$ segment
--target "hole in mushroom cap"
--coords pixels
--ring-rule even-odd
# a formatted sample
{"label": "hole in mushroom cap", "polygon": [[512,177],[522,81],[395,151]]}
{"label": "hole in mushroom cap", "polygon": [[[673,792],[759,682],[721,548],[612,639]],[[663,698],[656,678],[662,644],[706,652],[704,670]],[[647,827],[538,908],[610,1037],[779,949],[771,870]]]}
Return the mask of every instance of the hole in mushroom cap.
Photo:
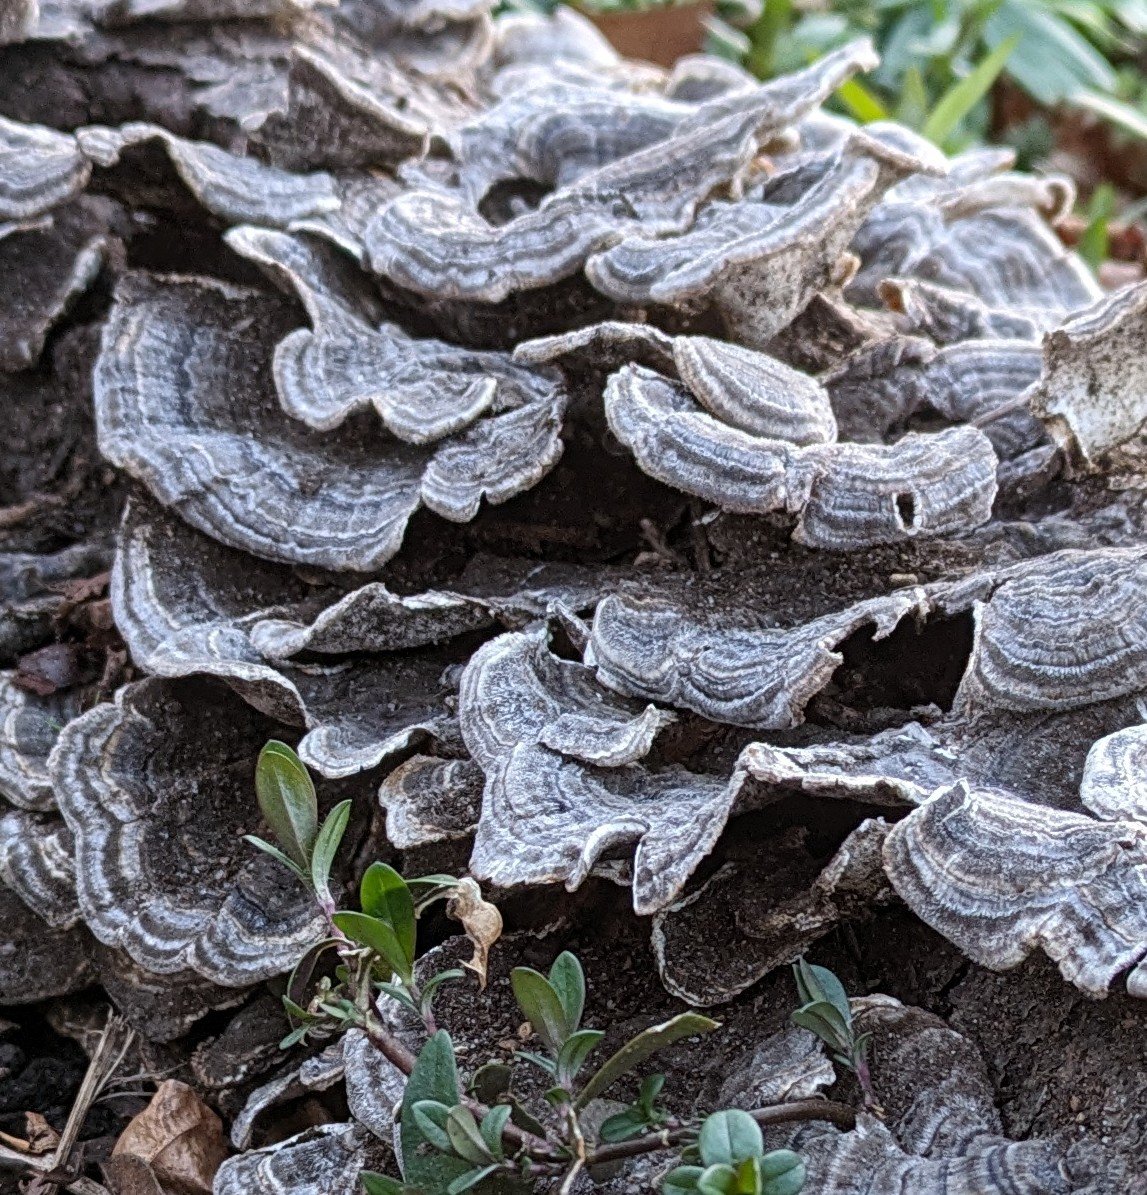
{"label": "hole in mushroom cap", "polygon": [[916,504],[914,496],[909,493],[901,493],[896,495],[894,500],[899,517],[905,529],[910,529],[914,524],[916,512]]}
{"label": "hole in mushroom cap", "polygon": [[518,178],[500,181],[492,186],[478,203],[478,211],[493,226],[503,225],[537,207],[552,189],[534,180]]}

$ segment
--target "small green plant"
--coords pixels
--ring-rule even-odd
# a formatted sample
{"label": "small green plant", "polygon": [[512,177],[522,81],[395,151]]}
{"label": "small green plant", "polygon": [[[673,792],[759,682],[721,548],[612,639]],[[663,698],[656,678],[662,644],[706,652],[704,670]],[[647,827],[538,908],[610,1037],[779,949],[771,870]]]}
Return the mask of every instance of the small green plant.
{"label": "small green plant", "polygon": [[805,1168],[799,1156],[788,1149],[765,1152],[761,1128],[750,1115],[740,1110],[728,1110],[712,1114],[702,1124],[696,1145],[683,1153],[683,1159],[695,1159],[697,1164],[687,1164],[677,1167],[666,1176],[662,1184],[663,1195],[685,1195],[696,1192],[702,1195],[796,1195],[804,1188]]}
{"label": "small green plant", "polygon": [[866,1108],[882,1115],[872,1084],[866,1054],[872,1034],[855,1035],[850,1002],[842,983],[830,969],[809,963],[802,957],[792,966],[801,1006],[790,1015],[793,1023],[812,1032],[828,1046],[834,1060],[854,1072],[863,1093]]}
{"label": "small green plant", "polygon": [[[433,1002],[443,983],[464,979],[465,971],[450,968],[425,978],[416,966],[418,917],[432,901],[447,899],[447,912],[461,920],[477,950],[471,966],[484,984],[486,952],[502,923],[472,879],[440,875],[409,879],[380,861],[367,867],[358,889],[358,909],[339,909],[331,874],[351,813],[349,801],[336,806],[320,824],[317,794],[305,767],[288,745],[271,741],[261,753],[256,772],[257,801],[276,844],[252,836],[248,841],[286,866],[312,892],[327,921],[328,934],[295,969],[282,1002],[293,1025],[283,1047],[356,1027],[407,1077],[399,1121],[403,1172],[400,1178],[365,1171],[361,1178],[368,1195],[512,1195],[527,1192],[538,1179],[557,1178],[561,1192],[569,1190],[576,1176],[641,1153],[684,1145],[683,1164],[666,1179],[665,1192],[699,1191],[709,1195],[791,1195],[802,1188],[804,1172],[800,1159],[787,1151],[764,1152],[757,1120],[828,1119],[847,1127],[853,1120],[851,1109],[820,1100],[744,1112],[721,1112],[699,1124],[674,1118],[657,1103],[665,1076],[644,1076],[635,1099],[620,1110],[602,1100],[659,1051],[683,1039],[718,1029],[718,1023],[696,1012],[682,1013],[642,1031],[596,1062],[606,1031],[583,1025],[587,984],[581,962],[570,951],[560,953],[546,973],[520,966],[509,975],[513,996],[542,1049],[518,1053],[517,1058],[542,1072],[548,1085],[534,1115],[512,1094],[514,1069],[502,1062],[477,1060],[469,1090],[463,1090],[453,1041],[434,1021]],[[391,1031],[375,1005],[382,994],[409,1010],[421,1023],[427,1037],[417,1055]],[[339,958],[332,977],[323,976],[306,997],[319,956],[332,949]]]}
{"label": "small green plant", "polygon": [[787,0],[764,0],[760,14],[747,30],[744,63],[762,79],[799,68],[858,35],[873,37],[882,65],[862,80],[853,80],[838,92],[838,104],[862,122],[891,118],[915,128],[950,150],[959,150],[986,135],[990,114],[985,96],[1002,74],[1044,108],[1064,103],[1089,110],[1139,137],[1147,135],[1147,121],[1141,104],[1147,81],[1134,65],[1147,32],[1147,4],[1107,0],[935,0],[925,5],[912,0],[844,0],[826,7]]}

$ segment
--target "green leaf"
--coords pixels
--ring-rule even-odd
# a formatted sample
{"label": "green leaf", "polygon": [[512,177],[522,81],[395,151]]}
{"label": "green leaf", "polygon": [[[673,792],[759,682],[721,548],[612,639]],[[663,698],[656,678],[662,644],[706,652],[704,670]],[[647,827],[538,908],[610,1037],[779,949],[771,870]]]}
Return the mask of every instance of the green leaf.
{"label": "green leaf", "polygon": [[367,947],[381,957],[406,984],[412,983],[412,962],[406,955],[394,932],[388,924],[376,918],[360,912],[344,911],[332,915],[332,922],[352,941]]}
{"label": "green leaf", "polygon": [[511,971],[511,986],[517,1003],[535,1031],[553,1055],[557,1056],[568,1033],[564,1008],[555,990],[547,978],[531,968],[519,967]]}
{"label": "green leaf", "polygon": [[570,1036],[563,1045],[557,1060],[557,1072],[562,1082],[568,1084],[573,1082],[589,1055],[605,1036],[604,1031],[594,1030],[579,1030]]}
{"label": "green leaf", "polygon": [[876,94],[863,85],[857,78],[849,79],[839,87],[835,94],[848,111],[858,122],[864,124],[888,119],[889,113]]}
{"label": "green leaf", "polygon": [[360,884],[360,902],[363,912],[387,923],[391,928],[403,952],[408,968],[414,964],[416,931],[413,898],[406,882],[398,872],[387,864],[376,862],[367,869]]}
{"label": "green leaf", "polygon": [[802,957],[796,965],[798,972],[798,988],[802,989],[802,1004],[826,1001],[835,1008],[846,1025],[851,1026],[851,1005],[846,991],[840,980],[830,969],[809,963]]}
{"label": "green leaf", "polygon": [[662,1195],[690,1195],[697,1191],[697,1180],[703,1172],[702,1166],[681,1166],[668,1173],[662,1181],[661,1188]]}
{"label": "green leaf", "polygon": [[572,1094],[564,1086],[556,1085],[543,1092],[543,1098],[554,1107],[558,1108],[565,1104],[572,1103]]}
{"label": "green leaf", "polygon": [[778,1149],[766,1153],[760,1160],[760,1171],[763,1181],[762,1195],[797,1195],[803,1188],[806,1176],[806,1168],[800,1156],[790,1150]]}
{"label": "green leaf", "polygon": [[831,1029],[834,1034],[843,1042],[850,1043],[852,1039],[852,1030],[850,1022],[841,1015],[837,1006],[825,1000],[821,1000],[807,1005],[795,1011],[806,1016],[818,1019]]}
{"label": "green leaf", "polygon": [[650,1117],[654,1111],[654,1102],[664,1086],[665,1080],[665,1074],[652,1074],[643,1079],[640,1087],[636,1105]]}
{"label": "green leaf", "polygon": [[1081,90],[1073,93],[1069,101],[1115,124],[1124,130],[1141,139],[1147,139],[1147,116],[1143,112],[1129,104],[1114,98],[1093,91]]}
{"label": "green leaf", "polygon": [[288,868],[307,886],[310,882],[307,873],[295,862],[276,846],[254,835],[244,835],[244,840],[261,851],[269,855]]}
{"label": "green leaf", "polygon": [[461,1159],[448,1156],[435,1150],[428,1151],[418,1148],[427,1142],[414,1116],[413,1107],[421,1101],[430,1100],[452,1107],[460,1102],[457,1068],[451,1039],[443,1029],[429,1039],[420,1052],[404,1091],[400,1121],[400,1137],[405,1181],[410,1185],[430,1191],[441,1191],[471,1167]]}
{"label": "green leaf", "polygon": [[984,25],[984,40],[995,52],[1007,40],[1015,39],[1016,47],[1007,63],[1007,73],[1041,104],[1050,106],[1070,98],[1082,88],[1108,93],[1114,89],[1116,80],[1112,66],[1069,24],[1026,0],[1003,0]]}
{"label": "green leaf", "polygon": [[403,1195],[404,1189],[403,1184],[388,1176],[376,1172],[362,1171],[360,1176],[366,1195]]}
{"label": "green leaf", "polygon": [[715,1113],[707,1117],[701,1127],[698,1144],[703,1162],[708,1166],[724,1165],[735,1166],[746,1158],[762,1156],[764,1148],[761,1129],[749,1114],[736,1108]]}
{"label": "green leaf", "polygon": [[546,1134],[546,1127],[537,1119],[516,1099],[511,1099],[512,1112],[511,1117],[512,1123],[524,1131],[540,1138],[544,1138]]}
{"label": "green leaf", "polygon": [[633,1137],[644,1131],[648,1125],[647,1119],[639,1109],[632,1107],[609,1117],[602,1122],[599,1132],[602,1141],[608,1143],[616,1143]]}
{"label": "green leaf", "polygon": [[586,991],[584,972],[579,960],[571,952],[563,951],[552,964],[549,975],[549,982],[557,996],[565,1015],[565,1037],[577,1031],[584,1011]]}
{"label": "green leaf", "polygon": [[1098,267],[1109,256],[1109,226],[1110,220],[1115,211],[1116,201],[1115,189],[1110,184],[1102,184],[1096,188],[1088,205],[1088,223],[1080,237],[1076,250],[1093,269]]}
{"label": "green leaf", "polygon": [[534,1052],[524,1051],[517,1051],[515,1056],[523,1059],[536,1066],[549,1076],[552,1077],[556,1076],[557,1069],[554,1060]]}
{"label": "green leaf", "polygon": [[929,103],[927,91],[922,74],[918,67],[912,65],[904,73],[896,113],[897,120],[913,129],[920,129],[927,118]]}
{"label": "green leaf", "polygon": [[425,1140],[441,1152],[449,1154],[454,1152],[452,1142],[447,1130],[447,1123],[451,1109],[445,1104],[435,1100],[421,1100],[414,1104],[412,1110],[415,1121]]}
{"label": "green leaf", "polygon": [[490,1109],[484,1117],[479,1127],[481,1135],[492,1156],[501,1159],[504,1155],[502,1138],[504,1130],[513,1110],[509,1104],[500,1104]]}
{"label": "green leaf", "polygon": [[465,972],[460,969],[449,969],[436,974],[426,981],[422,988],[422,1003],[424,1008],[428,1008],[435,992],[443,983],[461,980],[465,978]]}
{"label": "green leaf", "polygon": [[697,1179],[697,1190],[703,1195],[739,1195],[740,1185],[735,1171],[732,1166],[725,1164],[715,1164],[707,1167]]}
{"label": "green leaf", "polygon": [[406,988],[401,985],[387,982],[377,984],[378,989],[397,1001],[417,1015],[421,1015],[419,1010]]}
{"label": "green leaf", "polygon": [[326,893],[329,889],[329,881],[331,869],[349,820],[353,802],[347,799],[335,806],[327,816],[316,838],[311,859],[311,880],[317,893]]}
{"label": "green leaf", "polygon": [[1003,41],[966,76],[951,86],[939,100],[925,122],[921,133],[938,145],[943,145],[961,122],[984,97],[997,79],[1019,41],[1017,33]]}
{"label": "green leaf", "polygon": [[315,789],[307,770],[293,750],[284,743],[273,740],[265,744],[257,762],[255,780],[257,801],[264,818],[284,852],[305,872],[309,871],[310,859],[318,828],[318,810]]}
{"label": "green leaf", "polygon": [[305,1024],[294,1029],[281,1040],[278,1047],[282,1050],[289,1049],[303,1041],[306,1037],[309,1030],[309,1025]]}
{"label": "green leaf", "polygon": [[473,1075],[470,1085],[470,1090],[478,1101],[489,1106],[495,1105],[501,1096],[509,1091],[512,1078],[512,1068],[501,1062],[488,1062],[480,1067]]}
{"label": "green leaf", "polygon": [[318,1019],[304,1008],[299,1005],[288,996],[284,995],[281,999],[284,1008],[290,1017],[305,1023],[312,1023]]}
{"label": "green leaf", "polygon": [[488,1148],[473,1114],[462,1104],[450,1109],[446,1124],[446,1129],[455,1152],[473,1165],[481,1166],[497,1160]]}
{"label": "green leaf", "polygon": [[474,1188],[488,1176],[501,1168],[498,1163],[479,1168],[472,1169],[461,1175],[450,1183],[446,1189],[446,1195],[459,1195]]}
{"label": "green leaf", "polygon": [[617,1080],[658,1051],[685,1037],[708,1032],[719,1027],[717,1022],[696,1013],[684,1013],[642,1032],[612,1055],[591,1078],[578,1096],[575,1107],[580,1109],[593,1099],[601,1095]]}
{"label": "green leaf", "polygon": [[836,1009],[831,1005],[822,1001],[794,1011],[790,1016],[792,1023],[813,1033],[833,1049],[848,1053],[852,1047],[852,1037],[849,1028],[843,1024]]}

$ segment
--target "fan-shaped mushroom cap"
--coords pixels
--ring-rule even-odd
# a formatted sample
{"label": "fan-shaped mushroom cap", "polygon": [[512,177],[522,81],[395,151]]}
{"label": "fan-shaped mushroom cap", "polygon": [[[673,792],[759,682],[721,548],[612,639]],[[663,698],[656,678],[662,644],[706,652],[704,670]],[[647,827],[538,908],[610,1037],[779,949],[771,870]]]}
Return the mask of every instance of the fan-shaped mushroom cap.
{"label": "fan-shaped mushroom cap", "polygon": [[602,684],[623,693],[689,709],[715,721],[764,729],[786,729],[801,723],[806,703],[826,685],[843,658],[835,649],[856,630],[871,625],[876,639],[888,636],[905,617],[924,615],[929,606],[921,589],[909,589],[863,602],[794,628],[744,629],[705,624],[667,603],[613,595],[598,605],[585,658]]}
{"label": "fan-shaped mushroom cap", "polygon": [[784,440],[800,446],[830,442],[836,439],[836,424],[826,391],[814,380],[763,353],[706,337],[689,336],[676,338],[673,343],[674,362],[681,379],[697,400],[712,414],[730,426],[754,435]]}
{"label": "fan-shaped mushroom cap", "polygon": [[493,64],[499,71],[534,63],[551,68],[573,63],[601,69],[617,66],[622,60],[606,38],[589,19],[575,9],[559,7],[548,13],[537,11],[504,11],[496,18]]}
{"label": "fan-shaped mushroom cap", "polygon": [[270,1146],[240,1154],[224,1161],[214,1179],[214,1195],[355,1195],[361,1189],[360,1172],[366,1167],[365,1132],[353,1124],[323,1124]]}
{"label": "fan-shaped mushroom cap", "polygon": [[863,263],[848,292],[857,301],[876,302],[878,284],[891,277],[916,278],[974,296],[990,307],[1019,313],[1045,328],[1057,325],[1066,314],[1094,302],[1100,294],[1096,281],[1081,260],[1062,246],[1040,216],[1026,207],[1001,207],[948,214],[941,203],[891,200],[876,207],[856,236],[852,246]]}
{"label": "fan-shaped mushroom cap", "polygon": [[623,365],[635,362],[664,373],[673,373],[676,369],[673,355],[675,339],[653,325],[606,321],[551,336],[542,337],[519,344],[514,351],[514,360],[533,365],[559,364],[563,367],[613,371]]}
{"label": "fan-shaped mushroom cap", "polygon": [[464,521],[475,516],[483,497],[498,504],[538,481],[558,460],[564,393],[554,391],[443,443],[436,454],[394,443],[367,443],[349,427],[322,437],[284,416],[264,373],[265,362],[290,325],[290,308],[277,297],[204,279],[158,279],[132,274],[121,283],[105,333],[94,385],[101,450],[195,526],[225,543],[269,559],[339,569],[369,570],[397,553],[408,521],[422,500],[448,518]]}
{"label": "fan-shaped mushroom cap", "polygon": [[988,520],[996,490],[996,457],[986,436],[975,428],[962,427],[927,435],[911,434],[892,445],[832,444],[799,448],[785,441],[751,435],[698,410],[680,386],[641,367],[626,367],[610,378],[605,393],[606,414],[615,436],[632,451],[642,469],[657,479],[734,512],[759,513],[787,510],[800,515],[793,538],[810,546],[842,551],[923,534],[932,535],[972,528]]}
{"label": "fan-shaped mushroom cap", "polygon": [[1096,740],[1088,754],[1080,788],[1080,797],[1083,804],[1100,818],[1113,821],[1125,820],[1147,822],[1147,726],[1137,724]]}
{"label": "fan-shaped mushroom cap", "polygon": [[416,508],[425,453],[403,446],[365,446],[359,437],[317,436],[285,418],[260,371],[293,321],[287,304],[271,296],[205,280],[158,280],[135,274],[120,283],[96,371],[95,398],[102,452],[145,483],[164,504],[177,506],[182,517],[222,542],[267,558],[338,568],[371,569],[397,552],[407,520]]}
{"label": "fan-shaped mushroom cap", "polygon": [[108,250],[107,220],[110,206],[89,198],[53,211],[51,217],[18,229],[7,236],[0,227],[0,276],[20,280],[18,295],[13,287],[0,301],[0,370],[11,371],[33,367],[39,359],[48,336],[78,297],[90,287],[101,269]]}
{"label": "fan-shaped mushroom cap", "polygon": [[545,632],[505,634],[482,646],[472,657],[463,675],[460,696],[460,718],[463,735],[473,758],[485,768],[520,744],[540,744],[570,757],[605,767],[619,767],[647,755],[657,734],[674,716],[649,704],[643,709],[600,688],[585,665],[559,659],[548,651]]}
{"label": "fan-shaped mushroom cap", "polygon": [[549,285],[579,270],[591,253],[634,231],[653,236],[686,232],[701,202],[723,186],[735,183],[750,165],[764,139],[806,113],[853,72],[873,63],[871,45],[859,41],[826,56],[804,72],[702,104],[667,136],[578,176],[576,180],[545,197],[535,209],[498,226],[488,223],[464,194],[424,189],[402,194],[381,211],[368,230],[367,245],[373,270],[415,293],[435,297],[497,303],[513,292]]}
{"label": "fan-shaped mushroom cap", "polygon": [[[254,561],[203,536],[149,502],[132,501],[126,516],[111,581],[111,597],[117,623],[137,665],[152,673],[173,678],[202,674],[220,677],[258,709],[279,720],[308,727],[298,747],[302,759],[326,776],[344,776],[399,759],[431,738],[457,735],[443,702],[451,687],[441,679],[444,671],[467,657],[447,644],[452,637],[493,624],[500,617],[526,622],[542,614],[553,599],[592,604],[610,578],[596,574],[591,585],[581,571],[523,561],[495,570],[490,560],[474,562],[478,594],[439,592],[401,597],[377,582],[346,593],[334,586],[308,585],[285,567]],[[290,660],[303,652],[328,656],[323,663]],[[425,654],[406,651],[415,647],[431,648]]]}
{"label": "fan-shaped mushroom cap", "polygon": [[241,834],[260,828],[249,795],[256,754],[273,732],[264,718],[211,682],[170,682],[151,678],[121,690],[115,702],[98,706],[68,724],[53,751],[51,768],[61,808],[75,838],[77,887],[84,920],[102,943],[121,947],[139,964],[162,975],[188,968],[223,986],[241,986],[287,970],[320,933],[320,918],[310,896],[284,868],[250,849]]}
{"label": "fan-shaped mushroom cap", "polygon": [[55,797],[47,766],[48,756],[62,727],[79,711],[79,700],[74,691],[45,696],[36,695],[15,684],[15,673],[0,673],[0,795],[24,810],[46,812],[56,809]]}
{"label": "fan-shaped mushroom cap", "polygon": [[1064,710],[1137,692],[1147,686],[1147,630],[1141,593],[1147,581],[1147,563],[1139,549],[1113,549],[1084,552],[1064,551],[1009,571],[995,582],[989,599],[975,606],[976,629],[971,657],[953,707],[968,716],[991,710]]}
{"label": "fan-shaped mushroom cap", "polygon": [[1016,1142],[1004,1137],[987,1068],[975,1044],[931,1014],[880,994],[852,1001],[857,1032],[874,1033],[876,1094],[885,1110],[885,1121],[862,1112],[854,1130],[844,1133],[820,1124],[801,1127],[784,1143],[799,1151],[807,1166],[806,1181],[833,1195],[858,1195],[875,1190],[952,1195],[1067,1195],[1080,1190],[1115,1190],[1120,1181],[1101,1151],[1059,1135]]}
{"label": "fan-shaped mushroom cap", "polygon": [[386,839],[397,849],[402,850],[470,836],[476,828],[480,811],[484,782],[482,768],[472,760],[445,760],[419,755],[408,760],[387,777],[379,790],[379,802],[386,810]]}
{"label": "fan-shaped mushroom cap", "polygon": [[[469,351],[437,340],[415,340],[395,325],[368,323],[374,303],[361,276],[348,277],[346,262],[325,248],[291,235],[242,226],[226,234],[231,247],[266,270],[277,281],[299,294],[314,327],[293,332],[276,347],[274,361],[276,387],[285,412],[322,431],[339,425],[358,409],[373,407],[391,434],[414,444],[429,444],[466,428],[488,410],[503,411],[557,398],[557,379],[549,373],[516,366],[502,353]],[[495,451],[506,439],[495,434],[490,442]]]}
{"label": "fan-shaped mushroom cap", "polygon": [[0,814],[0,880],[49,925],[57,929],[69,929],[79,921],[80,912],[77,904],[73,856],[74,844],[71,832],[58,815],[11,809]]}
{"label": "fan-shaped mushroom cap", "polygon": [[653,93],[636,93],[616,88],[570,83],[557,80],[551,83],[516,89],[496,104],[444,134],[443,139],[457,165],[466,199],[475,206],[500,182],[528,180],[550,188],[562,188],[593,171],[665,139],[694,112],[694,106]]}
{"label": "fan-shaped mushroom cap", "polygon": [[207,142],[192,141],[175,135],[160,126],[135,121],[117,128],[90,126],[77,131],[76,138],[80,151],[93,163],[104,168],[115,166],[126,149],[153,141],[163,146],[175,170],[199,203],[211,213],[231,224],[255,223],[277,227],[338,209],[339,202],[331,176],[325,173],[299,175],[231,153]]}
{"label": "fan-shaped mushroom cap", "polygon": [[875,161],[836,153],[809,183],[791,196],[779,194],[733,202],[714,201],[701,209],[690,229],[637,229],[589,259],[585,273],[595,288],[618,302],[687,307],[713,301],[738,339],[758,347],[796,315],[815,291],[845,279],[850,271],[841,261],[880,176]]}
{"label": "fan-shaped mushroom cap", "polygon": [[[1013,967],[1039,947],[1056,961],[1065,978],[1093,996],[1103,995],[1116,974],[1140,962],[1147,950],[1147,828],[1132,822],[1100,822],[1074,813],[1033,805],[1012,795],[959,783],[939,792],[890,830],[884,849],[885,870],[898,894],[920,918],[941,932],[972,960],[1001,971]],[[1133,995],[1147,991],[1137,970],[1127,982]]]}
{"label": "fan-shaped mushroom cap", "polygon": [[6,597],[0,608],[0,660],[10,663],[23,653],[40,646],[53,638],[53,616],[65,605],[59,587],[62,583],[97,574],[107,568],[111,553],[111,542],[98,534],[90,541],[80,541],[54,552],[0,552],[0,588]]}
{"label": "fan-shaped mushroom cap", "polygon": [[0,222],[19,221],[38,216],[77,196],[86,185],[91,169],[74,136],[38,125],[26,124],[0,117]]}
{"label": "fan-shaped mushroom cap", "polygon": [[879,298],[890,310],[899,314],[905,327],[913,332],[928,335],[936,344],[952,344],[960,341],[983,338],[1015,339],[1038,342],[1043,324],[1027,313],[991,307],[973,295],[928,283],[922,279],[884,278],[876,287]]}
{"label": "fan-shaped mushroom cap", "polygon": [[1147,335],[1147,283],[1122,289],[1079,313],[1044,338],[1044,372],[1029,395],[1033,411],[1044,419],[1059,443],[1072,448],[1085,464],[1093,465],[1097,458],[1133,437],[1147,419],[1147,368],[1144,364],[1143,346]]}
{"label": "fan-shaped mushroom cap", "polygon": [[161,1043],[173,1042],[187,1034],[192,1027],[210,1012],[228,1008],[242,1001],[246,993],[245,989],[221,986],[190,970],[158,975],[141,967],[124,951],[103,945],[89,936],[87,940],[93,960],[95,977],[124,1017],[146,1040]]}
{"label": "fan-shaped mushroom cap", "polygon": [[754,1050],[749,1058],[722,1083],[718,1096],[718,1102],[722,1108],[739,1108],[749,1111],[765,1106],[815,1097],[835,1082],[835,1071],[824,1050],[823,1044],[812,1034],[797,1028],[791,1028],[768,1037]]}
{"label": "fan-shaped mushroom cap", "polygon": [[1040,375],[1041,359],[1037,346],[1022,340],[993,339],[989,340],[968,340],[942,348],[921,372],[918,384],[920,402],[954,423],[973,423],[984,431],[1000,459],[1010,459],[1040,444],[1045,438],[1037,420],[1015,402]]}
{"label": "fan-shaped mushroom cap", "polygon": [[[632,764],[606,767],[593,766],[525,741],[482,763],[487,779],[471,862],[473,874],[503,887],[563,882],[571,891],[582,883],[606,851],[634,844],[633,901],[638,914],[652,913],[672,902],[719,838],[730,815],[773,803],[791,793],[899,807],[924,800],[916,778],[952,775],[932,743],[888,737],[864,750],[784,750],[753,742],[741,752],[730,777],[696,773],[677,767],[650,770]],[[464,685],[462,719],[468,724],[467,698],[476,695]]]}
{"label": "fan-shaped mushroom cap", "polygon": [[254,140],[266,147],[275,165],[292,170],[361,170],[365,168],[392,167],[422,152],[436,117],[450,110],[444,102],[432,103],[410,73],[396,69],[388,60],[352,52],[345,37],[316,44],[292,44],[286,76],[286,100],[281,110],[268,112],[262,121],[250,128]]}

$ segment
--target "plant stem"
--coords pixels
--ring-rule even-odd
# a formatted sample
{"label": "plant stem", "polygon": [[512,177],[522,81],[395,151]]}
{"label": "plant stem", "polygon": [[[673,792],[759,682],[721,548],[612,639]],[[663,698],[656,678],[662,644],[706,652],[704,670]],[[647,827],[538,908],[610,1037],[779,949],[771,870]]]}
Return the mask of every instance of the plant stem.
{"label": "plant stem", "polygon": [[[856,1115],[854,1109],[846,1105],[818,1099],[809,1099],[785,1104],[774,1105],[751,1111],[749,1115],[762,1126],[813,1120],[825,1120],[845,1130],[855,1127]],[[651,1134],[628,1141],[599,1148],[589,1153],[586,1158],[587,1167],[617,1161],[673,1147],[690,1139],[696,1132],[696,1128],[685,1127]]]}

